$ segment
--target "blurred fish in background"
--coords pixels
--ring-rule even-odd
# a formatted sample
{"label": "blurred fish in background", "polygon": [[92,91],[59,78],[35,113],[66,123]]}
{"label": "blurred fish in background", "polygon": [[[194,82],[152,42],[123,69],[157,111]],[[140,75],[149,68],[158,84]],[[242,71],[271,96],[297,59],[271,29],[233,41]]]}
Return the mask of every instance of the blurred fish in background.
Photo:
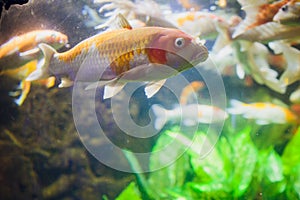
{"label": "blurred fish in background", "polygon": [[178,124],[182,122],[183,126],[197,126],[199,123],[204,124],[210,124],[214,123],[223,122],[228,118],[227,112],[215,106],[196,103],[201,100],[196,97],[196,93],[204,87],[204,83],[199,81],[193,81],[182,89],[180,97],[179,105],[175,105],[173,109],[167,109],[162,106],[158,104],[151,105],[151,109],[155,116],[155,120],[154,125],[155,129],[160,130],[169,122]]}
{"label": "blurred fish in background", "polygon": [[266,103],[262,102],[258,102],[249,104],[247,104],[234,99],[230,101],[231,105],[231,107],[227,109],[227,112],[233,115],[243,115],[243,117],[247,119],[251,119],[255,120],[257,124],[261,125],[265,125],[273,123],[278,124],[299,124],[299,116],[298,116],[289,109],[278,105],[266,102]]}
{"label": "blurred fish in background", "polygon": [[154,104],[151,108],[155,116],[154,126],[157,130],[161,130],[167,122],[178,123],[182,122],[184,126],[196,126],[200,123],[207,124],[222,122],[228,117],[228,114],[223,110],[217,107],[208,105],[195,104],[179,105],[174,107],[176,108],[169,110],[164,108],[158,104]]}
{"label": "blurred fish in background", "polygon": [[[42,55],[40,49],[38,48],[38,44],[43,43],[50,44],[54,49],[59,49],[64,46],[67,46],[68,42],[68,38],[65,34],[52,30],[35,30],[23,34],[18,36],[13,37],[8,41],[0,46],[0,75],[5,75],[17,80],[20,82],[15,92],[10,92],[10,96],[16,97],[15,102],[19,106],[23,104],[30,90],[31,85],[31,81],[26,81],[27,76],[37,69],[38,61],[42,59]],[[48,88],[53,87],[55,83],[55,77],[50,77],[45,80],[39,81],[37,83],[44,85]]]}

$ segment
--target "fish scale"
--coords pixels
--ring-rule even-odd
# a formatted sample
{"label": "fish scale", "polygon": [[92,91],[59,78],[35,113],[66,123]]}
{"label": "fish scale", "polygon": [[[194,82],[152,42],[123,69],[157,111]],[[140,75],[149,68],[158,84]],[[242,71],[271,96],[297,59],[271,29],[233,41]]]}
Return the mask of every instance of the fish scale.
{"label": "fish scale", "polygon": [[[67,87],[72,85],[74,81],[87,82],[91,83],[88,88],[98,87],[98,81],[101,86],[105,86],[105,90],[103,98],[110,98],[118,92],[129,82],[150,82],[144,89],[148,98],[154,95],[164,83],[166,79],[192,67],[198,63],[206,60],[208,56],[208,52],[205,46],[199,43],[191,36],[177,29],[157,27],[142,27],[134,29],[124,28],[105,32],[86,39],[68,51],[63,53],[58,53],[48,45],[44,44],[38,45],[44,55],[43,61],[36,71],[29,75],[26,80],[31,81],[41,79],[52,75],[62,80],[59,87]],[[153,84],[155,81],[160,83]]]}
{"label": "fish scale", "polygon": [[[146,33],[144,30],[139,31],[137,30],[135,35],[131,35],[131,30],[127,29],[117,30],[95,36],[88,40],[81,42],[68,52],[62,53],[58,56],[59,60],[67,63],[70,62],[75,62],[79,61],[88,54],[90,48],[94,45],[98,50],[100,58],[108,58],[108,61],[113,72],[114,72],[118,75],[134,67],[142,61],[146,61],[141,59],[137,59],[140,54],[146,55],[147,53],[146,49],[150,47],[150,39],[153,38],[153,35],[158,33],[159,30],[149,28]],[[98,65],[107,64],[106,62],[101,62],[100,59]],[[133,59],[136,58],[137,62]],[[141,58],[145,58],[143,55]],[[142,36],[142,39],[139,37]]]}

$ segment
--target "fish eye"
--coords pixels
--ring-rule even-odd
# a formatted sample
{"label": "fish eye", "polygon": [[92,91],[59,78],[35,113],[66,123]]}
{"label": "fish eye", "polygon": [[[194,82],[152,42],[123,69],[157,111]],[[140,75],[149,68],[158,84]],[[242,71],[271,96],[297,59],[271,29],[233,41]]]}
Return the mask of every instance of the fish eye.
{"label": "fish eye", "polygon": [[51,34],[51,38],[55,39],[56,38],[56,34],[52,33],[54,34]]}
{"label": "fish eye", "polygon": [[176,38],[175,42],[175,46],[181,48],[179,47],[183,47],[185,43],[185,42],[184,38]]}
{"label": "fish eye", "polygon": [[287,12],[288,10],[288,5],[284,5],[281,9],[283,12]]}

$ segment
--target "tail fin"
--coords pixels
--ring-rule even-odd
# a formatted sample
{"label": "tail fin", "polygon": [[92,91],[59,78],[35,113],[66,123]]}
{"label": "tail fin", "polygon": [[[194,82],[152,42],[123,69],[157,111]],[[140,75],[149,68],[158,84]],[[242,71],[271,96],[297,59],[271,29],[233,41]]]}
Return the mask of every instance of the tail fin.
{"label": "tail fin", "polygon": [[166,112],[168,111],[161,106],[157,104],[153,104],[151,108],[156,117],[154,125],[155,129],[160,130],[161,130],[166,123],[167,121],[167,117]]}
{"label": "tail fin", "polygon": [[29,75],[26,79],[26,81],[32,81],[37,80],[44,79],[49,77],[49,65],[52,58],[55,53],[57,53],[55,49],[47,44],[42,43],[37,46],[40,48],[42,52],[44,57],[40,60],[39,61],[37,65],[37,69]]}

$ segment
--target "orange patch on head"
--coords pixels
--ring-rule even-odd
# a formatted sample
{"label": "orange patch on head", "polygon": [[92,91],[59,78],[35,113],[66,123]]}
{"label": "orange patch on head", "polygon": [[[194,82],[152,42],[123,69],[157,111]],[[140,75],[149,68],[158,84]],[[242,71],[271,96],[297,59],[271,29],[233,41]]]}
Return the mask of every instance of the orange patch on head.
{"label": "orange patch on head", "polygon": [[167,63],[166,52],[165,50],[160,49],[156,49],[150,48],[152,49],[147,49],[147,53],[149,61],[152,63],[166,64]]}
{"label": "orange patch on head", "polygon": [[269,22],[273,21],[273,18],[277,12],[278,12],[281,7],[290,1],[291,0],[282,0],[282,1],[270,4],[264,4],[259,7],[259,9],[258,14],[257,14],[255,23],[252,24],[247,27],[247,30],[255,27],[266,23]]}

